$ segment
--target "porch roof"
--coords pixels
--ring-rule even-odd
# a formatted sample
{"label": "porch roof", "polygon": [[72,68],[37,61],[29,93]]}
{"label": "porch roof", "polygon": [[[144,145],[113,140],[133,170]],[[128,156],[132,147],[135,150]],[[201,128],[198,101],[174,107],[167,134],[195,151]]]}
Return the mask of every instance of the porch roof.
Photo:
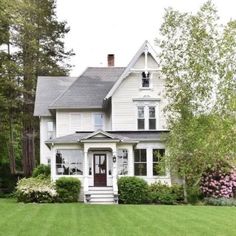
{"label": "porch roof", "polygon": [[[77,132],[69,135],[63,136],[45,141],[46,144],[65,144],[83,142],[87,142],[91,141],[92,142],[96,141],[98,142],[102,142],[106,141],[107,142],[111,141],[112,142],[117,141],[115,142],[133,143],[137,143],[141,141],[164,141],[165,136],[164,135],[170,131],[167,130],[163,130],[159,131],[110,131],[104,132],[106,131],[85,132]],[[103,136],[96,136],[99,134],[103,134]]]}

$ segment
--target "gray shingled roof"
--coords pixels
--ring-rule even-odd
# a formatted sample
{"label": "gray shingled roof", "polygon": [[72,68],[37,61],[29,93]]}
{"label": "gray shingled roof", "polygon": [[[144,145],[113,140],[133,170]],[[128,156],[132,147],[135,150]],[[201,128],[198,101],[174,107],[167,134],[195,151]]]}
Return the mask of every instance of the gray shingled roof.
{"label": "gray shingled roof", "polygon": [[[113,139],[118,139],[126,142],[129,141],[161,141],[165,138],[165,134],[169,132],[170,131],[108,131],[107,133],[111,135],[112,135]],[[77,143],[81,140],[86,138],[89,135],[93,133],[94,132],[77,132],[72,134],[56,138],[49,140],[46,141],[46,143]]]}
{"label": "gray shingled roof", "polygon": [[50,104],[49,109],[60,109],[91,108],[102,108],[103,104],[103,100],[115,82],[121,75],[125,68],[123,67],[89,67],[72,85],[53,102]]}
{"label": "gray shingled roof", "polygon": [[62,93],[75,81],[76,77],[56,77],[40,76],[37,81],[37,85],[36,96],[35,101],[34,116],[51,116],[49,109],[48,111],[48,106]]}

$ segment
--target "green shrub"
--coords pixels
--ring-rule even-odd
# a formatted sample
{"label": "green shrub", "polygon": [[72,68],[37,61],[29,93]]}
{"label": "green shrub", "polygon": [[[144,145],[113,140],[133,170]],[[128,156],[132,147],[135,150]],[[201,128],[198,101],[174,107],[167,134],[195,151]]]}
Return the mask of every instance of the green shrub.
{"label": "green shrub", "polygon": [[18,177],[17,175],[14,175],[10,173],[9,163],[0,163],[0,197],[6,197],[13,192],[14,192],[16,185]]}
{"label": "green shrub", "polygon": [[179,202],[183,202],[183,191],[182,186],[177,185],[169,186],[165,184],[159,183],[161,182],[158,182],[151,184],[149,187],[151,202],[161,204],[176,204]]}
{"label": "green shrub", "polygon": [[148,185],[146,181],[140,178],[136,177],[121,177],[118,181],[118,187],[120,196],[119,197],[120,202],[126,204],[138,204],[145,203],[149,201],[149,198]]}
{"label": "green shrub", "polygon": [[50,166],[42,164],[39,165],[33,170],[32,177],[36,177],[41,176],[41,178],[44,177],[50,177]]}
{"label": "green shrub", "polygon": [[58,201],[61,202],[76,202],[78,201],[81,185],[81,183],[79,179],[71,177],[62,177],[57,180],[56,181],[56,190],[58,194]]}
{"label": "green shrub", "polygon": [[201,192],[200,191],[200,190],[199,186],[190,186],[192,187],[188,187],[187,192],[187,194],[188,202],[192,204],[195,204],[203,199],[203,196]]}
{"label": "green shrub", "polygon": [[22,178],[24,179],[19,180],[17,184],[16,190],[16,196],[18,201],[27,203],[31,202],[44,203],[48,203],[55,202],[57,197],[57,195],[56,190],[54,185],[49,179],[35,178]]}
{"label": "green shrub", "polygon": [[205,197],[204,202],[206,205],[221,206],[236,206],[236,199],[234,198],[206,198]]}

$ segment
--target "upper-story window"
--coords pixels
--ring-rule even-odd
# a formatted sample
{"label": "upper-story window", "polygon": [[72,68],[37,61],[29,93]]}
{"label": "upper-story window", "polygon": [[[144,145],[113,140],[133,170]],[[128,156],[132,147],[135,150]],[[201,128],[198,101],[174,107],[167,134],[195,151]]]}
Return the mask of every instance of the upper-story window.
{"label": "upper-story window", "polygon": [[70,126],[71,132],[75,132],[81,130],[81,114],[79,113],[71,113],[70,116],[70,120],[71,118],[70,122]]}
{"label": "upper-story window", "polygon": [[47,122],[47,134],[48,138],[47,136],[48,139],[53,139],[55,137],[54,126],[52,121],[48,121],[50,122]]}
{"label": "upper-story window", "polygon": [[101,113],[97,113],[95,114],[94,115],[94,130],[103,129],[104,127],[104,115]]}
{"label": "upper-story window", "polygon": [[137,124],[137,129],[140,130],[156,130],[156,107],[154,106],[138,106],[137,109],[138,109]]}
{"label": "upper-story window", "polygon": [[142,88],[149,88],[150,86],[150,73],[148,72],[142,72]]}
{"label": "upper-story window", "polygon": [[138,129],[140,130],[145,129],[145,119],[144,108],[146,107],[142,106],[139,106],[138,109],[138,123],[137,121],[138,125]]}
{"label": "upper-story window", "polygon": [[155,110],[156,110],[154,106],[150,106],[149,109],[149,129],[154,129],[155,131],[156,127],[156,114]]}

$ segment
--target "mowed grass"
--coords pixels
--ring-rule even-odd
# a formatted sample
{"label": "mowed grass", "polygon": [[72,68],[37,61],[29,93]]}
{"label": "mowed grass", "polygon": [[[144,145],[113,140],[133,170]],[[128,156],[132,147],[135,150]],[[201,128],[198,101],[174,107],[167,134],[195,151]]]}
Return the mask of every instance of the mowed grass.
{"label": "mowed grass", "polygon": [[65,204],[28,204],[18,203],[13,199],[0,199],[0,235],[9,236],[71,236],[86,235],[90,236],[109,235],[118,235],[127,236],[125,235],[144,236],[153,235],[157,236],[162,235],[180,236],[187,235],[193,236],[196,235],[206,236],[217,235],[222,236],[227,235],[232,236],[236,235],[236,207],[188,206],[168,206],[146,205],[86,205],[81,203]]}

